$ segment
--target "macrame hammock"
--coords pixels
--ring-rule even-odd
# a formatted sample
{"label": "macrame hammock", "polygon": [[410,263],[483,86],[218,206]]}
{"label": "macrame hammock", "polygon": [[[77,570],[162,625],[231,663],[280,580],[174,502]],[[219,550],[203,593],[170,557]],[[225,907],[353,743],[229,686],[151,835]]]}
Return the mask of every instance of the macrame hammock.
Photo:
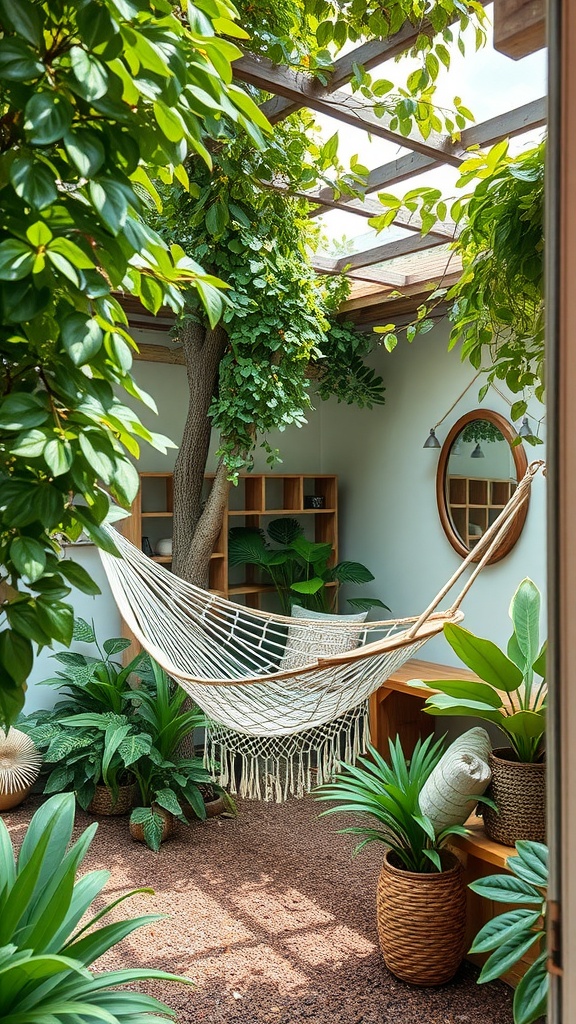
{"label": "macrame hammock", "polygon": [[[368,697],[449,622],[458,622],[464,617],[458,606],[512,525],[521,507],[528,501],[532,481],[542,462],[532,462],[507,505],[421,616],[366,623],[295,618],[244,607],[188,583],[155,562],[109,526],[121,557],[100,552],[111,589],[123,618],[145,650],[174,678],[207,715],[205,763],[219,763],[219,782],[236,793],[236,760],[241,757],[240,796],[282,800],[290,794],[300,796],[315,784],[321,784],[334,773],[342,757],[351,761],[366,748],[368,737]],[[478,561],[453,604],[445,611],[435,610],[472,562]],[[314,647],[323,651],[314,657]]]}

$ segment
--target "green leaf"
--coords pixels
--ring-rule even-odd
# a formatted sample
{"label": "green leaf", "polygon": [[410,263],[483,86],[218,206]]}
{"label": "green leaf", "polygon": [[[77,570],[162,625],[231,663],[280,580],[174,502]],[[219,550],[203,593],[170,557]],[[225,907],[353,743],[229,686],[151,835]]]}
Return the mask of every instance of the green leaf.
{"label": "green leaf", "polygon": [[78,90],[83,98],[90,101],[100,98],[108,91],[108,74],[105,67],[94,54],[77,45],[70,47],[69,53],[71,65],[78,84]]}
{"label": "green leaf", "polygon": [[538,656],[539,646],[540,593],[537,587],[530,579],[526,578],[519,585],[512,599],[510,612],[518,645],[526,660],[526,664],[531,666]]}
{"label": "green leaf", "polygon": [[542,916],[540,910],[530,910],[526,908],[518,908],[497,916],[488,921],[480,930],[476,936],[469,952],[474,954],[488,952],[498,946],[531,930]]}
{"label": "green leaf", "polygon": [[69,442],[55,438],[52,440],[48,441],[43,450],[43,456],[45,461],[53,476],[56,477],[64,474],[70,469],[73,463],[73,452]]}
{"label": "green leaf", "polygon": [[50,91],[36,92],[27,102],[24,113],[25,115],[24,128],[28,135],[30,142],[39,145],[49,145],[61,139],[66,133],[71,125],[74,109],[68,99],[59,93]]}
{"label": "green leaf", "polygon": [[36,55],[22,39],[12,39],[4,37],[0,41],[0,79],[25,82],[31,81],[43,75],[45,71],[44,65],[38,60]]}
{"label": "green leaf", "polygon": [[73,626],[74,620],[72,607],[59,601],[52,603],[46,597],[42,596],[36,601],[36,612],[39,624],[48,636],[52,637],[64,645],[69,646],[72,640]]}
{"label": "green leaf", "polygon": [[28,0],[18,0],[17,5],[10,0],[0,0],[0,11],[2,18],[11,29],[30,43],[35,47],[41,47],[43,43],[43,18],[40,13],[41,9],[34,5]]}
{"label": "green leaf", "polygon": [[18,281],[29,275],[32,271],[36,255],[29,245],[15,239],[9,239],[0,243],[0,280],[11,281]]}
{"label": "green leaf", "polygon": [[84,128],[74,128],[74,130],[67,133],[64,138],[64,145],[68,156],[83,177],[90,178],[94,176],[102,166],[105,160],[105,151],[102,141],[97,132]]}
{"label": "green leaf", "polygon": [[57,200],[58,195],[54,175],[45,164],[28,156],[23,156],[14,160],[10,168],[10,181],[17,195],[36,210],[42,210],[49,206]]}
{"label": "green leaf", "polygon": [[128,210],[128,205],[125,193],[118,183],[110,179],[100,178],[89,183],[89,193],[92,204],[106,226],[114,236],[118,235],[126,221]]}
{"label": "green leaf", "polygon": [[332,570],[332,577],[342,583],[348,583],[359,584],[372,581],[375,577],[365,566],[357,562],[344,561],[337,564]]}
{"label": "green leaf", "polygon": [[35,458],[42,455],[47,442],[46,434],[36,429],[31,429],[17,436],[11,448],[12,454],[26,458]]}
{"label": "green leaf", "polygon": [[[42,628],[36,613],[36,601],[24,601],[12,602],[6,606],[6,614],[10,625],[18,634],[43,646],[51,643],[52,636]],[[0,686],[0,694],[3,690]]]}
{"label": "green leaf", "polygon": [[505,729],[514,736],[525,737],[536,739],[544,733],[546,726],[546,720],[543,713],[531,711],[520,711],[506,717],[502,724]]}
{"label": "green leaf", "polygon": [[119,637],[121,638],[110,638],[103,643],[103,648],[105,652],[109,657],[122,652],[131,646],[131,641],[128,639]]}
{"label": "green leaf", "polygon": [[33,666],[33,654],[31,641],[17,633],[7,629],[0,632],[0,663],[8,668],[11,678],[20,686],[26,682]]}
{"label": "green leaf", "polygon": [[448,696],[459,700],[480,702],[496,710],[502,707],[503,703],[501,697],[492,687],[485,683],[471,681],[469,680],[434,680],[433,689],[440,691]]}
{"label": "green leaf", "polygon": [[90,318],[80,313],[72,313],[64,318],[61,325],[61,338],[65,349],[75,366],[82,366],[91,361],[102,345],[104,332],[95,319]]}
{"label": "green leaf", "polygon": [[24,428],[36,427],[46,422],[49,414],[41,398],[37,395],[20,392],[14,392],[3,399],[0,405],[0,429],[9,430],[20,430]]}
{"label": "green leaf", "polygon": [[517,855],[507,858],[507,867],[525,881],[537,886],[548,887],[548,863],[549,859],[548,848],[545,844],[533,841],[519,840],[516,844]]}
{"label": "green leaf", "polygon": [[529,967],[520,980],[515,990],[513,1008],[515,1024],[532,1024],[546,1015],[550,978],[547,968],[547,952],[545,949]]}
{"label": "green leaf", "polygon": [[304,581],[293,583],[289,586],[291,590],[297,593],[307,595],[312,595],[318,593],[325,585],[324,581],[320,578],[316,577]]}
{"label": "green leaf", "polygon": [[21,536],[15,538],[10,545],[10,557],[18,572],[32,582],[38,579],[44,572],[46,565],[46,554],[43,545],[33,538]]}
{"label": "green leaf", "polygon": [[491,875],[470,883],[469,888],[476,893],[490,900],[506,903],[523,903],[540,906],[542,902],[542,896],[531,885],[512,875]]}
{"label": "green leaf", "polygon": [[513,662],[509,660],[497,646],[490,641],[479,638],[458,625],[447,623],[444,627],[444,635],[455,652],[465,665],[487,682],[498,689],[508,693],[516,691],[523,682],[523,677],[521,672]]}
{"label": "green leaf", "polygon": [[539,939],[543,933],[531,932],[523,938],[514,937],[505,942],[492,953],[484,965],[478,979],[479,983],[492,981],[506,973],[514,964],[518,962]]}
{"label": "green leaf", "polygon": [[[101,593],[99,586],[92,578],[83,566],[69,559],[64,559],[57,564],[59,570],[73,586],[85,593],[91,595],[97,595]],[[76,627],[77,623],[75,621],[74,628],[74,634],[76,637]]]}
{"label": "green leaf", "polygon": [[[96,643],[96,636],[92,625],[82,618],[78,617],[74,622],[73,635],[73,639],[85,643]],[[79,657],[76,654],[75,657]]]}

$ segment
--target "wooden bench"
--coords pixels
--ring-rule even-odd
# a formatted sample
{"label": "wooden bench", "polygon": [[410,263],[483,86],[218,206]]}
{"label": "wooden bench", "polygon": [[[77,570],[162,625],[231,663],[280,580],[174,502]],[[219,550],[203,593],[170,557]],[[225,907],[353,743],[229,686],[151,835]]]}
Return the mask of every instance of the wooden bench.
{"label": "wooden bench", "polygon": [[434,716],[422,713],[424,702],[432,691],[426,687],[412,687],[408,685],[409,681],[416,679],[430,681],[448,679],[468,679],[474,681],[479,681],[475,674],[463,668],[456,668],[417,659],[411,659],[389,677],[370,698],[370,732],[372,745],[386,757],[388,750],[388,740],[399,734],[405,755],[410,755],[418,738],[433,733],[436,720]]}
{"label": "wooden bench", "polygon": [[[391,675],[370,699],[370,731],[372,744],[386,757],[388,750],[388,740],[399,734],[405,755],[410,756],[418,737],[433,734],[436,718],[422,712],[424,701],[432,691],[426,687],[412,687],[407,684],[412,680],[418,680],[466,679],[477,682],[479,677],[466,669],[455,668],[413,658]],[[486,837],[481,818],[472,817],[467,824],[471,834],[466,837],[455,837],[450,844],[463,863],[466,885],[479,878],[506,871],[506,859],[515,853],[515,849],[495,842]],[[482,926],[493,917],[510,909],[506,905],[494,903],[468,890],[467,901],[467,950]],[[538,951],[536,946],[504,976],[503,980],[514,987],[528,966],[536,957]],[[486,955],[472,955],[467,958],[480,967],[486,959]]]}

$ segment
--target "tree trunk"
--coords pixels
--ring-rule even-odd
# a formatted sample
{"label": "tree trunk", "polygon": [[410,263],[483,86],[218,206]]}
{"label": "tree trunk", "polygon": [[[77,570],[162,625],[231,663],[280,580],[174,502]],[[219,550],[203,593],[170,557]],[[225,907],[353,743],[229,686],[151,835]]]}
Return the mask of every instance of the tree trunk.
{"label": "tree trunk", "polygon": [[186,360],[189,395],[188,414],[174,472],[173,571],[179,576],[201,587],[208,588],[210,557],[220,532],[229,486],[225,467],[220,464],[208,499],[202,508],[202,495],[211,435],[211,427],[208,411],[218,383],[219,366],[228,342],[227,336],[221,325],[211,330],[191,322],[183,325],[179,333]]}

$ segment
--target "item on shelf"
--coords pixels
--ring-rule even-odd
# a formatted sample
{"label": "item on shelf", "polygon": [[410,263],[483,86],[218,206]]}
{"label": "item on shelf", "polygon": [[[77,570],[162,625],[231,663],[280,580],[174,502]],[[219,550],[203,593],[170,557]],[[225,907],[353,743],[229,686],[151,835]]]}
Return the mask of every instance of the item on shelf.
{"label": "item on shelf", "polygon": [[156,555],[165,557],[172,555],[173,542],[171,537],[165,537],[167,538],[162,538],[157,541],[155,551]]}
{"label": "item on shelf", "polygon": [[142,539],[141,545],[143,553],[149,557],[153,557],[154,552],[149,538],[148,536],[143,536]]}
{"label": "item on shelf", "polygon": [[323,509],[325,506],[325,500],[324,496],[320,495],[304,495],[304,509]]}

